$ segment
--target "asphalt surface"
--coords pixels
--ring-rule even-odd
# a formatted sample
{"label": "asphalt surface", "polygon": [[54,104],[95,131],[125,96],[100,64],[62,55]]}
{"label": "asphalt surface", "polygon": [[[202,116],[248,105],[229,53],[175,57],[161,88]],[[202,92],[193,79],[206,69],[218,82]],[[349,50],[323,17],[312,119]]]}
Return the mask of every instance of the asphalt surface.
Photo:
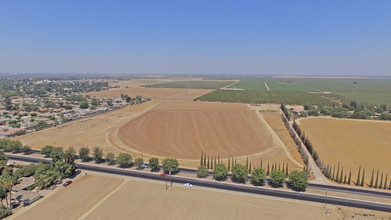
{"label": "asphalt surface", "polygon": [[[358,200],[338,197],[330,196],[326,196],[315,194],[291,191],[280,190],[276,189],[228,183],[215,181],[211,181],[199,179],[182,177],[173,175],[168,178],[177,183],[190,183],[196,186],[208,187],[213,188],[242,192],[265,195],[293,199],[339,205],[360,208],[387,212],[391,212],[391,204],[380,203],[362,200]],[[106,173],[143,178],[162,181],[166,181],[166,178],[162,177],[155,173],[132,170],[113,167],[109,167],[80,163],[76,163],[77,168],[80,169]],[[11,159],[35,163],[41,161],[51,162],[51,159],[45,157],[44,159],[30,156],[11,154],[6,155]]]}

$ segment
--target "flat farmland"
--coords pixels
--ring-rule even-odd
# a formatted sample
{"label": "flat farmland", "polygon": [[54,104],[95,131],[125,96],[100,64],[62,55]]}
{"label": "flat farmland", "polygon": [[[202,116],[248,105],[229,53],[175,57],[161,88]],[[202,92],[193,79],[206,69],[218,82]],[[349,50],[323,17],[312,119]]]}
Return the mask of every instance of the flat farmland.
{"label": "flat farmland", "polygon": [[18,213],[10,218],[19,219],[39,220],[48,219],[79,219],[84,213],[90,209],[94,209],[94,206],[117,188],[120,187],[124,180],[120,178],[92,175],[88,175],[82,177],[67,187],[62,189],[51,196],[45,197],[37,202],[30,206],[28,210],[20,210],[24,213]]}
{"label": "flat farmland", "polygon": [[219,155],[223,157],[234,156],[242,156],[262,152],[273,146],[271,135],[267,131],[265,126],[251,109],[243,104],[206,103],[202,102],[165,102],[150,111],[130,121],[119,128],[118,139],[126,145],[138,151],[149,155],[169,157],[173,157],[181,159],[198,159],[202,151],[215,156]]}
{"label": "flat farmland", "polygon": [[[186,189],[182,184],[175,184],[166,191],[164,182],[154,181],[128,177],[121,177],[113,175],[105,175],[89,172],[87,176],[82,177],[67,187],[46,198],[42,199],[26,209],[23,213],[16,213],[10,218],[17,219],[38,219],[42,220],[61,219],[261,219],[267,217],[267,219],[336,219],[340,216],[335,206],[328,205],[331,214],[327,215],[322,204],[256,195],[194,186]],[[285,209],[281,213],[281,207]]]}
{"label": "flat farmland", "polygon": [[185,88],[181,89],[175,88],[155,88],[133,87],[126,88],[119,88],[101,91],[97,92],[91,92],[86,94],[92,97],[111,98],[119,98],[121,94],[126,94],[131,97],[135,97],[138,95],[156,100],[182,101],[190,101],[198,97],[213,91],[209,89],[189,89]]}
{"label": "flat farmland", "polygon": [[208,80],[198,81],[194,80],[192,81],[180,81],[163,83],[148,85],[143,85],[143,87],[160,88],[183,88],[202,89],[218,89],[222,87],[227,86],[235,82],[236,81],[226,81]]}
{"label": "flat farmland", "polygon": [[352,178],[355,182],[359,166],[361,165],[366,171],[365,175],[367,184],[370,181],[372,169],[379,170],[380,173],[391,174],[391,122],[381,121],[356,120],[348,119],[313,118],[299,120],[300,125],[318,152],[322,160],[329,164],[336,165],[340,162],[346,172],[352,171]]}
{"label": "flat farmland", "polygon": [[291,137],[282,120],[280,111],[263,111],[261,114],[269,125],[270,125],[279,138],[285,146],[289,153],[294,159],[302,165],[304,165],[304,163],[298,150],[298,148]]}
{"label": "flat farmland", "polygon": [[99,147],[103,148],[104,152],[111,152],[116,154],[122,151],[110,142],[109,143],[108,135],[115,129],[121,126],[125,122],[154,107],[158,102],[152,101],[141,105],[133,106],[117,110],[104,113],[93,117],[69,122],[59,126],[46,129],[25,135],[14,138],[20,140],[24,145],[28,145],[35,149],[40,149],[46,145],[54,145],[65,149],[72,147],[77,150],[83,147],[95,147]]}

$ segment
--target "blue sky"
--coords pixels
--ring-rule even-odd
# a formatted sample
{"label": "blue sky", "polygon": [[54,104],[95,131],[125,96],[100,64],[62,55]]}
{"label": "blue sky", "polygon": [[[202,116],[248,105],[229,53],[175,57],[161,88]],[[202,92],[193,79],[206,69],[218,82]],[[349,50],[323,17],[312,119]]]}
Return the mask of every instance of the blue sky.
{"label": "blue sky", "polygon": [[40,1],[0,0],[0,72],[107,73],[190,73],[233,74],[338,75],[391,75],[391,1],[387,0],[366,1],[358,0],[296,1],[292,0],[282,1],[277,0],[239,1],[164,0],[102,1],[94,0]]}

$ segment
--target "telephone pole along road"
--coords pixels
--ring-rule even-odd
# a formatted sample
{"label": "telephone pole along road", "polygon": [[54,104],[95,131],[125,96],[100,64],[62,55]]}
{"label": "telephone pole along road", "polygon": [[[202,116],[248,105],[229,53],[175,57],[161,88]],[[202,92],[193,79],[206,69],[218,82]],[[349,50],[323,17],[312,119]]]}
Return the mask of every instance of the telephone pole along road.
{"label": "telephone pole along road", "polygon": [[[329,204],[339,205],[387,212],[391,212],[391,204],[380,203],[361,200],[350,199],[331,196],[327,196],[327,201],[325,196],[322,195],[299,192],[281,190],[268,188],[251,186],[221,182],[176,176],[172,176],[172,181],[179,183],[190,183],[197,186],[207,187],[227,190],[257,194],[293,199],[316,202],[325,203],[325,201]],[[113,167],[108,167],[82,163],[75,163],[78,169],[88,170],[98,172],[113,174],[136,177],[149,179],[163,181],[166,180],[159,175],[154,173],[145,172]],[[36,163],[42,161],[51,162],[51,159],[47,158],[39,158],[30,156],[10,154],[6,153],[9,159],[27,162]]]}

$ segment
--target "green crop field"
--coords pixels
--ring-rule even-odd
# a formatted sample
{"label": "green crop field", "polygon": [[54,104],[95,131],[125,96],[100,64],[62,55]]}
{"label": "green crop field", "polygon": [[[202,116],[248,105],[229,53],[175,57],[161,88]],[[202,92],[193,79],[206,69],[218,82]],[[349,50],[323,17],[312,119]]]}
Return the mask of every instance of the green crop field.
{"label": "green crop field", "polygon": [[164,83],[149,85],[143,85],[143,87],[163,88],[182,88],[201,89],[218,89],[231,84],[235,81],[178,81],[176,82],[172,82]]}
{"label": "green crop field", "polygon": [[273,92],[250,90],[241,91],[221,90],[216,90],[195,99],[195,101],[215,101],[228,102],[251,103],[280,103],[282,102],[288,104],[298,104],[305,105],[303,104],[322,105],[331,105],[339,101],[339,97],[331,95],[325,94],[314,94],[306,92],[295,92],[277,91]]}
{"label": "green crop field", "polygon": [[292,80],[300,84],[312,88],[324,91],[328,91],[360,101],[378,105],[384,104],[391,105],[391,79],[296,79]]}
{"label": "green crop field", "polygon": [[287,91],[308,92],[314,92],[317,91],[313,89],[305,86],[294,83],[290,83],[274,82],[266,82],[271,92],[272,91]]}
{"label": "green crop field", "polygon": [[266,86],[265,88],[264,82],[263,80],[259,80],[253,79],[255,80],[241,80],[228,88],[239,88],[247,90],[260,91],[267,91]]}

